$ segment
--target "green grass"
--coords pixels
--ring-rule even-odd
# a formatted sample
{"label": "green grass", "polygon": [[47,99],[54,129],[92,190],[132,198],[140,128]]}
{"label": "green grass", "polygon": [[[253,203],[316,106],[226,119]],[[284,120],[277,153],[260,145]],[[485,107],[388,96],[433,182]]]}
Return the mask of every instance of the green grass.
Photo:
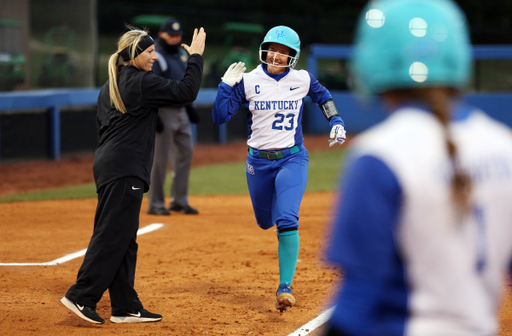
{"label": "green grass", "polygon": [[[248,193],[247,185],[245,175],[245,162],[238,163],[220,164],[199,167],[192,170],[189,182],[189,195],[209,195],[222,194],[227,195],[240,194],[244,194]],[[170,180],[169,173],[165,188],[167,195],[170,188]]]}
{"label": "green grass", "polygon": [[334,191],[337,187],[339,178],[343,170],[343,166],[345,150],[338,148],[334,150],[321,151],[310,153],[309,171],[307,188],[305,192]]}
{"label": "green grass", "polygon": [[[245,162],[220,164],[199,167],[192,169],[190,177],[189,190],[189,195],[217,195],[221,194],[226,195],[247,194],[248,192],[245,176]],[[324,191],[332,191],[336,189],[337,182],[340,174],[344,153],[343,149],[323,151],[310,153],[309,172],[307,192]],[[0,197],[0,202],[37,201],[45,200],[70,199],[97,198],[94,183],[86,184],[48,190],[30,192]],[[169,173],[165,186],[166,194],[170,189],[170,175]]]}
{"label": "green grass", "polygon": [[90,183],[88,184],[83,184],[79,185],[53,189],[29,192],[0,197],[0,202],[8,202],[31,201],[56,200],[57,199],[74,199],[93,198],[97,197],[96,194],[95,183]]}

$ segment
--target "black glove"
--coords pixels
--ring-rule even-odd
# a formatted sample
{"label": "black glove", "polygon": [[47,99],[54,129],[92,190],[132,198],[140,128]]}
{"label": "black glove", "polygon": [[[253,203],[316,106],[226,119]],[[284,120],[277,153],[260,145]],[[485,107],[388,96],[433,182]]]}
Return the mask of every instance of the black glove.
{"label": "black glove", "polygon": [[200,118],[199,114],[196,109],[192,104],[190,104],[185,106],[187,114],[191,123],[198,124],[200,120]]}
{"label": "black glove", "polygon": [[158,133],[162,133],[164,130],[164,124],[161,118],[159,117],[161,116],[157,116],[156,128],[156,132]]}

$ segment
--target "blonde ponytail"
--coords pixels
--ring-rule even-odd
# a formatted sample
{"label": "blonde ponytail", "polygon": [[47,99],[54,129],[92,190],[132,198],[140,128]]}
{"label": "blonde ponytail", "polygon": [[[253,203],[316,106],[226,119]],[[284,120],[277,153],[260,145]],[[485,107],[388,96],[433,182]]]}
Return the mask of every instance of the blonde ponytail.
{"label": "blonde ponytail", "polygon": [[115,107],[119,111],[123,113],[123,114],[127,112],[126,108],[122,99],[119,89],[117,81],[118,77],[118,70],[117,66],[119,58],[119,53],[115,52],[117,53],[112,54],[110,58],[108,63],[109,83],[109,87],[110,101]]}
{"label": "blonde ponytail", "polygon": [[143,38],[148,35],[148,31],[144,30],[140,30],[134,27],[128,26],[130,30],[121,37],[118,42],[118,48],[117,52],[111,55],[108,63],[109,85],[110,102],[114,105],[116,109],[124,114],[127,112],[119,90],[118,81],[118,70],[117,65],[119,61],[120,54],[124,49],[129,48],[130,52],[130,61],[127,63],[131,63],[136,56],[136,47]]}

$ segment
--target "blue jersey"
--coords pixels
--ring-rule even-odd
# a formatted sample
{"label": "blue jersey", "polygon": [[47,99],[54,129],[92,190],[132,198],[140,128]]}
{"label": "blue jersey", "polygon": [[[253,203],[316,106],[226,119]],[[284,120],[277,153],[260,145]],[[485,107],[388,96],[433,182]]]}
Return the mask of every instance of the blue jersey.
{"label": "blue jersey", "polygon": [[[222,82],[219,87],[213,110],[213,119],[218,125],[227,122],[235,115],[242,104],[246,107],[248,113],[249,133],[247,142],[250,147],[262,150],[268,150],[288,148],[303,145],[302,127],[301,123],[305,97],[309,96],[313,102],[319,105],[332,98],[328,90],[319,83],[311,74],[304,70],[296,70],[287,68],[285,72],[279,75],[272,75],[266,71],[266,66],[260,65],[249,73],[243,75],[243,79],[232,87]],[[344,123],[340,117],[335,117],[330,120],[331,126]]]}
{"label": "blue jersey", "polygon": [[462,220],[455,211],[450,188],[451,167],[446,148],[443,127],[431,113],[419,107],[408,106],[398,109],[387,120],[359,136],[353,144],[333,227],[332,241],[328,250],[328,259],[343,270],[343,284],[331,322],[333,328],[351,335],[413,335],[417,336],[454,335],[493,335],[497,330],[496,315],[506,272],[510,266],[512,249],[512,132],[506,127],[492,120],[483,113],[466,107],[459,110],[451,128],[461,165],[472,178],[472,211]]}

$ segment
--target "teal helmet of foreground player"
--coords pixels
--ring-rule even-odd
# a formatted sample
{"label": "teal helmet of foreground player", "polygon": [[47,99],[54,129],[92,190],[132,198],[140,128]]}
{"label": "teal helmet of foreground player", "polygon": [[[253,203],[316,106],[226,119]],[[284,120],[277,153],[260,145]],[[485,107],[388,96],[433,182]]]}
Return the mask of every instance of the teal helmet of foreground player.
{"label": "teal helmet of foreground player", "polygon": [[372,2],[371,7],[362,13],[358,24],[353,57],[350,65],[356,90],[364,96],[380,94],[390,89],[415,88],[438,86],[462,89],[468,83],[472,58],[467,26],[467,22],[461,10],[450,0],[383,0]]}
{"label": "teal helmet of foreground player", "polygon": [[268,31],[264,38],[263,42],[260,45],[259,52],[260,62],[267,64],[266,59],[267,58],[268,46],[271,43],[278,43],[286,46],[291,49],[290,60],[289,58],[288,66],[293,68],[296,64],[299,58],[300,52],[300,39],[297,33],[292,29],[286,26],[276,26]]}

